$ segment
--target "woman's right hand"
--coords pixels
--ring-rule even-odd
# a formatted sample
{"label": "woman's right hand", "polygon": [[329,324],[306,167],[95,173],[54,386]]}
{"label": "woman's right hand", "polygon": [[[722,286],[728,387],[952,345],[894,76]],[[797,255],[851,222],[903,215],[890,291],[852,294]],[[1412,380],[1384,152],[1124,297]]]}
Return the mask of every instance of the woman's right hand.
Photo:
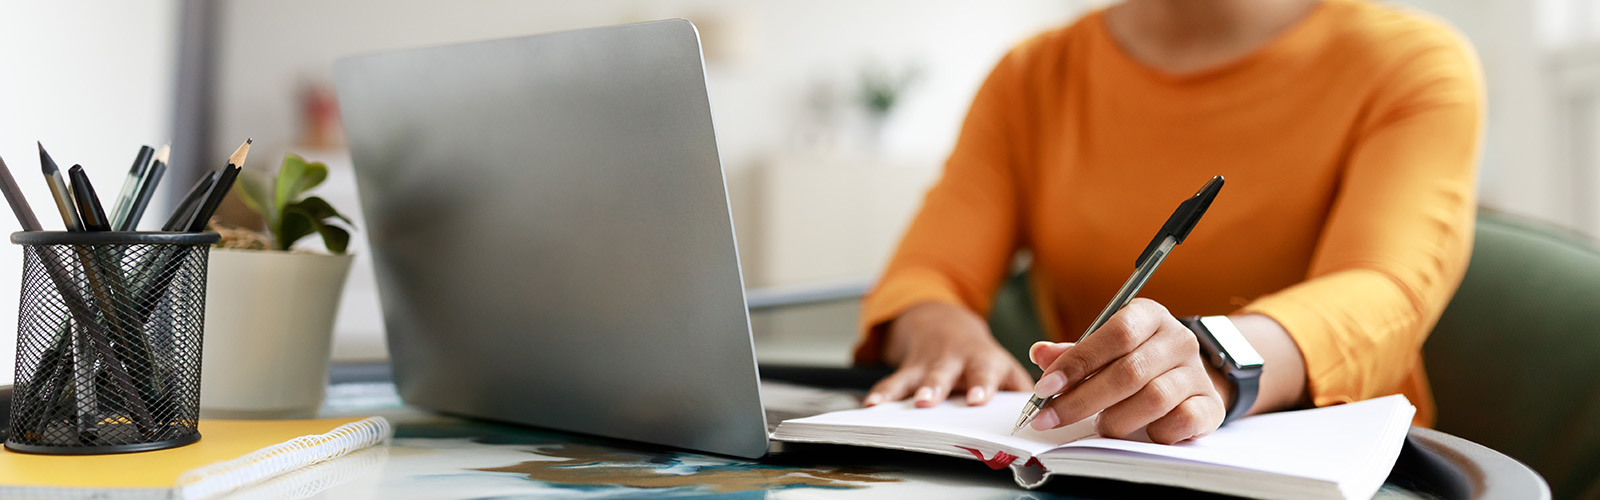
{"label": "woman's right hand", "polygon": [[873,386],[863,403],[868,406],[912,397],[917,407],[927,408],[938,405],[954,391],[965,390],[967,404],[976,406],[986,404],[998,390],[1032,391],[1033,381],[1017,360],[1006,351],[991,334],[985,321],[967,308],[946,303],[926,302],[909,308],[889,324],[884,347],[884,359],[898,369]]}

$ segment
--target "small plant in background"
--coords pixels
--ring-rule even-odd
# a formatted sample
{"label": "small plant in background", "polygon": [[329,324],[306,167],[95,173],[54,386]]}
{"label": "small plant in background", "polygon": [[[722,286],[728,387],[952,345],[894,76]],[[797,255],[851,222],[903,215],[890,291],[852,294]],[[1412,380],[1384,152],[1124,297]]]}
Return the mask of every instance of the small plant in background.
{"label": "small plant in background", "polygon": [[239,177],[239,195],[244,204],[266,221],[266,232],[255,237],[268,249],[287,251],[300,239],[313,233],[319,234],[329,253],[342,254],[347,251],[350,238],[350,229],[337,225],[338,220],[353,228],[353,223],[322,198],[315,196],[304,196],[306,192],[321,184],[328,175],[327,166],[321,163],[310,163],[295,154],[286,154],[275,178],[269,179],[266,175],[247,172]]}
{"label": "small plant in background", "polygon": [[902,106],[906,92],[921,78],[921,69],[915,64],[907,64],[897,68],[881,63],[873,63],[863,67],[859,73],[857,101],[865,113],[863,144],[870,151],[876,152],[884,146],[886,129],[888,128],[891,115]]}
{"label": "small plant in background", "polygon": [[859,76],[860,94],[860,102],[870,115],[886,116],[895,109],[908,89],[920,79],[922,71],[920,67],[914,64],[910,64],[896,70],[884,64],[870,64],[862,68]]}

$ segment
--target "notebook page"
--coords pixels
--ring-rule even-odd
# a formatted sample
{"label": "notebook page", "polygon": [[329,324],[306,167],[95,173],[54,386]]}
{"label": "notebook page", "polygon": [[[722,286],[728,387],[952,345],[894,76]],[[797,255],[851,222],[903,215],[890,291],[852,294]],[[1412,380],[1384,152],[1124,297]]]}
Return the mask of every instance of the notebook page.
{"label": "notebook page", "polygon": [[1377,470],[1379,484],[1393,464],[1415,410],[1404,396],[1393,395],[1365,401],[1315,409],[1257,415],[1235,421],[1202,438],[1174,445],[1162,445],[1145,442],[1100,438],[1085,439],[1066,445],[1064,451],[1080,447],[1120,450],[1338,482],[1370,476]]}
{"label": "notebook page", "polygon": [[1021,392],[998,392],[988,404],[981,406],[967,406],[962,398],[953,398],[933,408],[916,408],[911,401],[891,402],[868,408],[841,411],[788,421],[784,423],[869,427],[893,429],[908,429],[957,435],[1036,455],[1076,440],[1095,435],[1091,418],[1071,425],[1045,432],[1038,432],[1026,427],[1014,436],[1009,435],[1031,393]]}

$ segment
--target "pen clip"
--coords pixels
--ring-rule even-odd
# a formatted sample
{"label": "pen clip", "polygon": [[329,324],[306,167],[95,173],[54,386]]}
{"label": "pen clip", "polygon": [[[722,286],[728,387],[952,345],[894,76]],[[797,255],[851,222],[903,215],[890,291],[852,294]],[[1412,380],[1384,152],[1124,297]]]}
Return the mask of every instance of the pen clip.
{"label": "pen clip", "polygon": [[1225,178],[1219,175],[1210,179],[1195,195],[1181,203],[1138,257],[1135,263],[1136,268],[1142,266],[1168,236],[1174,237],[1175,243],[1182,243],[1206,211],[1222,187]]}

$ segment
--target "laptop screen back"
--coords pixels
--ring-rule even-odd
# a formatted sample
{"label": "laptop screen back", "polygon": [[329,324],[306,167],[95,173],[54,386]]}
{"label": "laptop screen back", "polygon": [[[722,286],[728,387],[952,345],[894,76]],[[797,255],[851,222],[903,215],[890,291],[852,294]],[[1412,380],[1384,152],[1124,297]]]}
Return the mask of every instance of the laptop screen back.
{"label": "laptop screen back", "polygon": [[749,324],[723,175],[713,131],[698,36],[689,22],[675,20],[401,51],[347,58],[336,63],[335,80],[362,199],[398,390],[407,404],[456,414],[747,457],[761,456],[767,447]]}

